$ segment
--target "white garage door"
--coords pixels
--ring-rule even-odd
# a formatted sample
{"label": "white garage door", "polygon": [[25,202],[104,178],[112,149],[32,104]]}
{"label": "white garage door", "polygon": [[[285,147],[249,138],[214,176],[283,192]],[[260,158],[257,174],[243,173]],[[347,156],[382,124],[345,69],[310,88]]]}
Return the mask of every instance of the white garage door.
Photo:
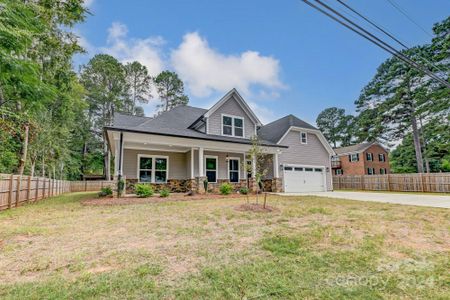
{"label": "white garage door", "polygon": [[325,167],[320,167],[292,166],[286,165],[283,170],[284,174],[284,191],[289,193],[298,192],[308,192],[325,191]]}

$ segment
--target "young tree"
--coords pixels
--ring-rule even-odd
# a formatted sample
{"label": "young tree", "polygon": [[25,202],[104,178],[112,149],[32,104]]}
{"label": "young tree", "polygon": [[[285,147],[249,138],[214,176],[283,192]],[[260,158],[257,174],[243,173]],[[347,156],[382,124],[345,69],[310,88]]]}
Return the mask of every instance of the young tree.
{"label": "young tree", "polygon": [[188,96],[184,94],[184,85],[175,72],[163,71],[154,79],[154,83],[156,87],[159,97],[162,103],[157,106],[160,112],[164,112],[169,110],[177,106],[182,105],[187,105],[189,101]]}
{"label": "young tree", "polygon": [[142,107],[137,105],[143,103],[148,103],[152,97],[151,92],[152,79],[148,72],[147,68],[143,65],[136,61],[125,65],[125,77],[127,85],[128,94],[128,98],[125,104],[124,110],[133,115],[137,115],[142,116],[144,115]]}
{"label": "young tree", "polygon": [[[266,154],[264,150],[261,146],[261,142],[257,136],[251,138],[252,145],[250,149],[247,154],[252,161],[252,165],[244,164],[247,173],[252,173],[255,179],[256,183],[256,204],[258,204],[258,195],[263,184],[263,178],[267,175],[268,171],[268,167],[271,161],[270,157]],[[267,193],[265,193],[263,208],[267,207],[266,206],[266,199]]]}

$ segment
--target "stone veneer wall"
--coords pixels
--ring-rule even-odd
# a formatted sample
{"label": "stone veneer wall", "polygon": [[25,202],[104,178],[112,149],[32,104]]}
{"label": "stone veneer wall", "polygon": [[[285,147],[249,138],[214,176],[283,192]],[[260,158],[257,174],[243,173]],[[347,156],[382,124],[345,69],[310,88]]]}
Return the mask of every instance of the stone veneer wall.
{"label": "stone veneer wall", "polygon": [[273,178],[271,179],[267,179],[263,180],[264,190],[264,191],[269,192],[282,192],[283,187],[282,186],[282,179],[280,178]]}
{"label": "stone veneer wall", "polygon": [[224,183],[230,183],[234,188],[233,192],[234,191],[235,192],[239,191],[241,187],[247,187],[247,180],[245,179],[241,179],[240,182],[236,183],[232,183],[227,179],[217,179],[217,183],[208,183],[208,192],[213,193],[220,193],[220,189],[219,191],[220,186]]}
{"label": "stone veneer wall", "polygon": [[[151,183],[145,183],[151,185],[153,189],[155,192],[159,192],[161,189],[166,188],[170,190],[170,192],[175,193],[184,193],[190,190],[191,186],[191,180],[177,179],[168,179],[167,183],[157,183],[159,184]],[[139,182],[138,181],[137,179],[127,179],[126,182],[126,193],[134,193],[134,185]]]}

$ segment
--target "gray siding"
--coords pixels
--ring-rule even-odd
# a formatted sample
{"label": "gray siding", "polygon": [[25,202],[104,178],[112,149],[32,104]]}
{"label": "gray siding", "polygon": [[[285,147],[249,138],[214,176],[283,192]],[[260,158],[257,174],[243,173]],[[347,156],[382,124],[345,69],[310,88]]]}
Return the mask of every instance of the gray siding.
{"label": "gray siding", "polygon": [[233,97],[228,100],[209,117],[208,122],[208,126],[209,126],[208,130],[209,134],[220,135],[222,134],[222,114],[227,114],[245,118],[244,119],[244,138],[251,138],[255,133],[255,124],[249,117],[245,111],[241,108],[240,104],[236,101],[234,97]]}
{"label": "gray siding", "polygon": [[[320,141],[316,134],[312,133],[308,133],[308,137],[307,144],[301,144],[299,131],[291,130],[282,140],[280,144],[288,146],[290,147],[286,149],[283,149],[281,154],[279,154],[279,164],[299,164],[323,166],[328,167],[330,171],[326,173],[327,180],[327,185],[329,190],[332,190],[330,163],[330,156],[326,149]],[[280,177],[282,177],[283,171],[279,171]]]}
{"label": "gray siding", "polygon": [[137,173],[138,163],[137,159],[139,154],[169,156],[169,174],[168,179],[184,179],[189,178],[190,174],[191,173],[187,173],[188,169],[186,167],[187,162],[189,157],[189,153],[170,152],[156,151],[137,150],[131,149],[124,149],[123,165],[124,173],[127,179],[137,179]]}
{"label": "gray siding", "polygon": [[[169,175],[168,179],[189,179],[191,174],[191,150],[186,153],[140,150],[128,149],[124,149],[124,159],[123,163],[124,173],[127,179],[137,179],[138,158],[138,154],[155,155],[169,156]],[[222,152],[204,151],[204,155],[218,156],[218,179],[228,179],[228,169],[226,155],[230,157],[239,157],[240,161],[240,179],[246,179],[245,170],[243,166],[243,154],[239,153],[230,153]],[[194,150],[194,177],[199,176],[198,167],[198,150]]]}

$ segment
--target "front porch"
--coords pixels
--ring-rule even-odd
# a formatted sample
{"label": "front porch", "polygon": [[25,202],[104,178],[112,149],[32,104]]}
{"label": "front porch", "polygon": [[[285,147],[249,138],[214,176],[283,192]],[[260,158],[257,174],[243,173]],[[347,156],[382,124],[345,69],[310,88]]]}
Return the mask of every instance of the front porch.
{"label": "front porch", "polygon": [[[116,131],[109,134],[111,150],[114,154],[115,179],[124,178],[126,185],[126,193],[133,193],[135,183],[145,183],[151,185],[156,192],[165,187],[172,192],[182,192],[193,191],[199,193],[211,192],[217,194],[222,183],[230,183],[236,192],[243,187],[247,187],[251,193],[256,191],[254,159],[248,155],[251,145],[247,143],[232,143],[220,141],[199,140],[177,137]],[[264,180],[264,187],[265,191],[281,192],[281,182],[279,175],[278,155],[280,150],[275,147],[262,147],[267,159],[267,174]],[[208,182],[206,192],[204,181]]]}

